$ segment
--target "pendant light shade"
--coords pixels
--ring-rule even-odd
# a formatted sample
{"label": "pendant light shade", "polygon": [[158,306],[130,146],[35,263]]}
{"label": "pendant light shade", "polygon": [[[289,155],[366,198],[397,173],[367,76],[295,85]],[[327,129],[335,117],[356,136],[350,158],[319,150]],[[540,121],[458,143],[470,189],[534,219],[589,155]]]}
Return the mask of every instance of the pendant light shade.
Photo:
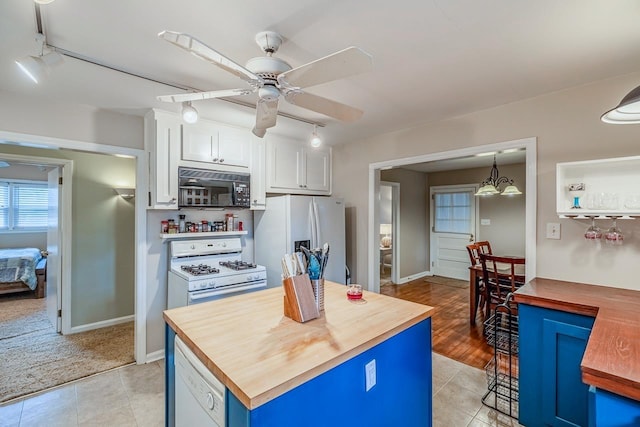
{"label": "pendant light shade", "polygon": [[606,123],[615,124],[636,124],[640,123],[640,85],[626,95],[615,108],[608,111],[601,116],[601,120]]}
{"label": "pendant light shade", "polygon": [[[499,172],[497,167],[495,154],[492,168],[489,177],[482,182],[480,188],[475,194],[475,196],[489,196],[499,194],[509,196],[518,195],[522,194],[517,187],[513,184],[513,180],[503,176],[499,176]],[[507,184],[507,186],[502,192],[498,187],[502,184]]]}

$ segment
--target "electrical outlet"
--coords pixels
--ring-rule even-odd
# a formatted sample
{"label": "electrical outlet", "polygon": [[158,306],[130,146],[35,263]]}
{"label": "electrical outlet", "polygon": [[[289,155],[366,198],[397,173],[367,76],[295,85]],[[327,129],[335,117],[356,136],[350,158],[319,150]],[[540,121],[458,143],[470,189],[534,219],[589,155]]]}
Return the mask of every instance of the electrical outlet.
{"label": "electrical outlet", "polygon": [[376,385],[376,360],[374,359],[365,365],[365,366],[366,391],[369,391],[372,387]]}
{"label": "electrical outlet", "polygon": [[559,240],[560,238],[560,232],[561,228],[559,223],[547,223],[546,236],[547,239],[554,239]]}

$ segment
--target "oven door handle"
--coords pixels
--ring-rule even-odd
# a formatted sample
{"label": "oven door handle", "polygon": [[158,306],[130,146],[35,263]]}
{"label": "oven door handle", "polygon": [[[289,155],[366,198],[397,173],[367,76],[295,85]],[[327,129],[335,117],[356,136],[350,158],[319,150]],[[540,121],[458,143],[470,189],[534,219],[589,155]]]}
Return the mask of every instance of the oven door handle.
{"label": "oven door handle", "polygon": [[210,290],[206,290],[200,291],[190,292],[188,296],[191,302],[196,302],[201,299],[204,299],[219,295],[227,294],[245,290],[253,289],[261,287],[266,287],[266,282],[263,280],[258,282],[248,283],[246,285],[236,286],[232,286]]}

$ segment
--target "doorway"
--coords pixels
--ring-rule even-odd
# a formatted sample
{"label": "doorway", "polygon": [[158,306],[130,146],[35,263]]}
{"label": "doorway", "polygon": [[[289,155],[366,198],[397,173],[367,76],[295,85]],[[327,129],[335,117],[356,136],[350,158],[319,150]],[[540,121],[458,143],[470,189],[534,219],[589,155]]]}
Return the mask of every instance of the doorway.
{"label": "doorway", "polygon": [[[523,150],[525,155],[525,172],[526,178],[524,219],[525,217],[525,230],[524,234],[526,265],[526,277],[528,281],[535,276],[536,269],[536,148],[536,137],[528,138],[430,154],[369,164],[369,199],[368,222],[368,242],[376,242],[380,226],[379,213],[379,202],[380,172],[387,169],[429,162],[436,162],[463,159],[471,159],[487,152],[502,152],[514,150]],[[379,258],[378,250],[372,245],[368,245],[367,288],[371,291],[380,292],[378,276]]]}
{"label": "doorway", "polygon": [[[12,132],[0,131],[0,140],[8,147],[15,145],[25,147],[33,147],[57,150],[66,149],[74,152],[85,153],[102,154],[127,157],[135,163],[134,170],[133,185],[129,185],[136,188],[138,195],[136,203],[132,203],[130,208],[134,210],[134,221],[127,221],[126,226],[131,227],[126,231],[134,238],[134,256],[128,256],[128,260],[131,264],[130,270],[134,272],[134,308],[135,326],[134,355],[137,363],[145,363],[147,358],[146,349],[146,315],[147,311],[146,292],[146,261],[147,257],[145,244],[146,240],[146,206],[144,202],[144,195],[147,191],[146,158],[144,150],[90,143],[80,141],[22,134]],[[63,309],[71,302],[67,298],[71,294],[63,291],[62,303]],[[86,234],[91,234],[92,221],[87,221],[87,229]],[[91,293],[91,288],[87,287],[85,291]],[[113,193],[113,187],[108,190]],[[81,332],[81,330],[76,330],[72,332]],[[113,256],[122,256],[117,253]],[[63,263],[63,275],[65,267]],[[117,203],[126,202],[122,200]],[[63,332],[65,326],[63,321]],[[114,201],[120,199],[116,197]],[[91,279],[86,282],[91,283]]]}
{"label": "doorway", "polygon": [[399,262],[400,256],[401,238],[400,231],[400,184],[395,182],[380,181],[380,233],[378,241],[379,254],[380,258],[380,284],[385,283],[398,283],[400,275],[400,266]]}

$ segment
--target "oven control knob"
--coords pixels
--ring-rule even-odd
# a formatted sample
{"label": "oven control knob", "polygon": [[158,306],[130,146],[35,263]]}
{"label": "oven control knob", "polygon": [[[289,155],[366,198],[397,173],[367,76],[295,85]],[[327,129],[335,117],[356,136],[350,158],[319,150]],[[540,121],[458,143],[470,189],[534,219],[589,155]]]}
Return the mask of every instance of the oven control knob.
{"label": "oven control knob", "polygon": [[194,250],[195,249],[195,245],[193,244],[191,244],[190,249]]}
{"label": "oven control knob", "polygon": [[222,242],[221,246],[224,247],[226,247],[226,245],[227,247],[226,242]]}
{"label": "oven control knob", "polygon": [[208,392],[207,395],[207,405],[208,409],[213,410],[215,406],[215,401],[213,397],[212,393]]}

